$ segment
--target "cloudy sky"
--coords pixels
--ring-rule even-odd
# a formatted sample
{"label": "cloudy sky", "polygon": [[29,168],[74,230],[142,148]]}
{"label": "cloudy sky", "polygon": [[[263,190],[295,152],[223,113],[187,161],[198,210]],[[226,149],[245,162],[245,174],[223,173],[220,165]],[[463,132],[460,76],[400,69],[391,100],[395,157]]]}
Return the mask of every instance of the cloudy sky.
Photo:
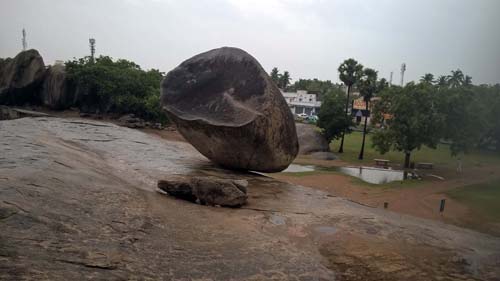
{"label": "cloudy sky", "polygon": [[144,68],[157,68],[166,72],[193,55],[219,46],[234,46],[244,49],[257,58],[268,72],[275,65],[281,70],[289,70],[293,78],[317,78],[338,81],[337,66],[346,58],[353,57],[364,65],[378,70],[380,76],[388,78],[392,70],[395,84],[400,78],[399,71],[402,61],[407,64],[406,80],[415,80],[425,73],[448,74],[450,70],[459,68],[473,77],[475,83],[500,83],[500,0],[277,0],[17,0],[0,0],[0,57],[14,56],[21,48],[21,29],[26,27],[29,47],[38,49],[47,63],[88,55],[88,37],[94,37],[97,42],[97,54],[133,60]]}

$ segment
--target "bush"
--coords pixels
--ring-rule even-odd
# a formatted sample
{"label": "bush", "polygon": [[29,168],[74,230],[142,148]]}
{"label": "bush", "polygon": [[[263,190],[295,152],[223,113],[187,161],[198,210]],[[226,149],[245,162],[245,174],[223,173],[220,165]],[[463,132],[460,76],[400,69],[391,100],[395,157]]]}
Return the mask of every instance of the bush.
{"label": "bush", "polygon": [[122,59],[114,61],[109,56],[100,56],[94,60],[89,57],[82,58],[66,62],[66,67],[69,81],[75,88],[79,97],[77,105],[82,111],[89,112],[110,113],[127,114],[132,113],[141,118],[152,121],[164,123],[168,121],[167,116],[161,111],[159,102],[160,92],[160,84],[163,74],[159,70],[153,69],[146,71],[142,70],[139,65],[133,62]]}

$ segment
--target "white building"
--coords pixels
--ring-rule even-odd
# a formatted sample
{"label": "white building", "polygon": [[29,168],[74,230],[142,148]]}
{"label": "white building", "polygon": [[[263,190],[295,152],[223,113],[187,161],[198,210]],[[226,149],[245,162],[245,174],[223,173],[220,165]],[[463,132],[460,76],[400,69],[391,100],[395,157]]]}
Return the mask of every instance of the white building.
{"label": "white building", "polygon": [[321,101],[317,101],[317,95],[308,92],[304,90],[299,90],[296,92],[281,92],[290,108],[293,114],[297,114],[304,113],[308,115],[317,115],[321,106]]}

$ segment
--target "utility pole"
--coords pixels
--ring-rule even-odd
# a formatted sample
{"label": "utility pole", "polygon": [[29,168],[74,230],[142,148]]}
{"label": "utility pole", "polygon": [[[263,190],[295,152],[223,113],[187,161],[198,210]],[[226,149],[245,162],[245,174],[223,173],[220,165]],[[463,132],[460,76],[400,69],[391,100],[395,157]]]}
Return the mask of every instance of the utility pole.
{"label": "utility pole", "polygon": [[22,30],[22,45],[23,51],[26,51],[27,47],[26,32],[24,28]]}
{"label": "utility pole", "polygon": [[95,46],[96,40],[93,38],[89,38],[90,49],[91,55],[91,60],[94,61],[95,51]]}
{"label": "utility pole", "polygon": [[401,87],[405,86],[404,85],[404,74],[406,70],[406,65],[404,62],[401,66]]}
{"label": "utility pole", "polygon": [[389,87],[392,86],[393,75],[393,71],[390,72]]}

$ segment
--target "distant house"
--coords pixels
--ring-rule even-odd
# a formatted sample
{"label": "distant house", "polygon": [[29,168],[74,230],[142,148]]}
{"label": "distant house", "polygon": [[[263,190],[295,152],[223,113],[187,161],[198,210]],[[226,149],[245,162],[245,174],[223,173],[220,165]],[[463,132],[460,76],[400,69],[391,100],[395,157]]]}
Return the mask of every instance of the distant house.
{"label": "distant house", "polygon": [[321,106],[321,101],[317,100],[317,93],[308,93],[308,91],[303,90],[299,90],[296,92],[285,92],[281,91],[282,94],[290,108],[293,114],[299,114],[303,113],[309,115],[317,115]]}

